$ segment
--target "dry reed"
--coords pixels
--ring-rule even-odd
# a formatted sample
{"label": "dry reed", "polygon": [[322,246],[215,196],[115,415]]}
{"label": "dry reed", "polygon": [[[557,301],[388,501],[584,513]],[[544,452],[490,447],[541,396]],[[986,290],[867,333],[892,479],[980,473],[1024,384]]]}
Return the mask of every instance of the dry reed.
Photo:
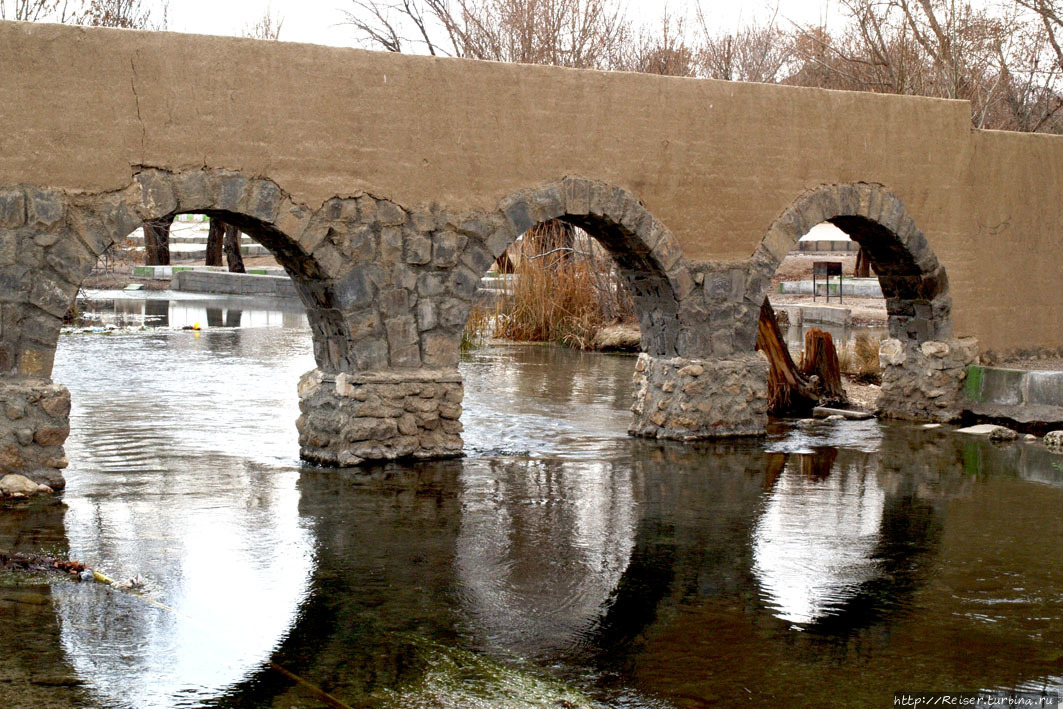
{"label": "dry reed", "polygon": [[592,348],[595,335],[602,327],[619,322],[634,321],[634,308],[630,296],[617,277],[610,258],[599,252],[585,235],[565,223],[553,221],[532,229],[525,235],[516,258],[514,277],[506,289],[497,306],[496,335],[510,340],[555,342],[582,349]]}
{"label": "dry reed", "polygon": [[866,334],[859,334],[852,342],[841,349],[838,354],[840,370],[855,381],[870,384],[879,384],[881,380],[881,366],[878,354],[881,339],[872,337]]}

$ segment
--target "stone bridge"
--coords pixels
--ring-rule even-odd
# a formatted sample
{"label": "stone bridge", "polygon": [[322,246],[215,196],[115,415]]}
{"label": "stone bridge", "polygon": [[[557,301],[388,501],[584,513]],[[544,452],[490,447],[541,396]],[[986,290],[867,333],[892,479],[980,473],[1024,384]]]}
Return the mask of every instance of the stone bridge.
{"label": "stone bridge", "polygon": [[683,439],[761,433],[766,422],[766,363],[754,350],[758,311],[777,265],[809,227],[829,220],[865,247],[887,298],[890,336],[881,406],[889,415],[933,419],[951,417],[964,366],[982,351],[1055,350],[1063,346],[1063,293],[1057,276],[1063,255],[1063,138],[972,130],[966,102],[419,57],[253,40],[0,22],[0,367],[6,415],[0,428],[0,468],[13,471],[62,468],[70,394],[49,379],[62,318],[100,254],[148,220],[191,211],[225,218],[268,248],[291,276],[309,315],[317,365],[299,384],[301,454],[308,460],[337,466],[398,457],[446,457],[462,452],[460,339],[481,277],[500,253],[529,227],[558,218],[585,229],[612,254],[636,302],[642,333],[632,434]]}

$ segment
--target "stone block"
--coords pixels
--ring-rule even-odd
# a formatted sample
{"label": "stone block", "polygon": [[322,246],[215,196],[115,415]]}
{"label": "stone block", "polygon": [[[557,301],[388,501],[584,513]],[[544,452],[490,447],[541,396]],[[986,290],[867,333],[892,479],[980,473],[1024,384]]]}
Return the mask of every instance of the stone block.
{"label": "stone block", "polygon": [[430,367],[456,367],[460,357],[460,337],[449,331],[437,329],[421,333],[421,356],[423,364]]}
{"label": "stone block", "polygon": [[388,367],[389,357],[387,344],[384,338],[378,337],[355,340],[350,346],[350,356],[355,367],[360,370],[382,369]]}
{"label": "stone block", "polygon": [[410,315],[391,317],[385,323],[390,355],[390,362],[393,367],[416,367],[420,365],[420,343],[418,331],[415,319]]}
{"label": "stone block", "polygon": [[417,232],[424,233],[428,233],[434,231],[436,227],[435,222],[435,218],[429,209],[419,209],[410,213],[409,218],[409,227]]}
{"label": "stone block", "polygon": [[794,231],[783,224],[776,222],[769,230],[762,243],[762,248],[772,259],[776,267],[789,254],[800,237],[800,232],[796,237]]}
{"label": "stone block", "polygon": [[681,266],[668,273],[668,279],[672,287],[674,296],[678,300],[683,300],[689,297],[694,289],[694,284],[688,268]]}
{"label": "stone block", "polygon": [[379,258],[382,263],[398,264],[404,260],[404,236],[401,228],[395,227],[385,227],[381,229],[379,241]]}
{"label": "stone block", "polygon": [[410,232],[405,235],[404,243],[405,253],[405,259],[407,263],[415,265],[421,265],[428,264],[432,258],[432,241],[427,237],[415,232]]}
{"label": "stone block", "polygon": [[44,446],[61,446],[65,441],[69,433],[69,426],[40,426],[33,434],[33,441],[39,445]]}
{"label": "stone block", "polygon": [[203,211],[213,206],[211,195],[211,183],[205,170],[186,170],[172,176],[171,183],[178,210],[186,212],[191,211]]}
{"label": "stone block", "polygon": [[440,268],[451,268],[457,264],[459,256],[469,237],[450,231],[442,231],[434,234],[432,240],[432,258],[433,266]]}
{"label": "stone block", "polygon": [[469,240],[462,252],[460,262],[474,272],[481,274],[485,274],[490,268],[494,261],[494,258],[485,246],[477,241]]}
{"label": "stone block", "polygon": [[[56,191],[30,187],[25,190],[26,206],[26,224],[42,227],[49,227],[54,225],[62,219],[64,212],[65,206],[63,197]],[[172,202],[172,193],[169,198]]]}
{"label": "stone block", "polygon": [[503,208],[503,212],[512,229],[513,233],[519,236],[538,223],[530,208],[529,204],[523,199],[517,198]]}
{"label": "stone block", "polygon": [[77,290],[77,286],[67,283],[60,282],[41,272],[35,281],[27,301],[56,318],[64,317],[73,303]]}
{"label": "stone block", "polygon": [[335,307],[347,311],[369,306],[374,303],[376,291],[369,277],[365,266],[355,266],[344,276],[336,281],[333,287],[333,297]]}
{"label": "stone block", "polygon": [[219,171],[214,175],[215,185],[215,208],[222,210],[234,212],[244,212],[244,205],[247,194],[248,180],[242,174],[225,171]]}
{"label": "stone block", "polygon": [[422,298],[418,300],[416,308],[416,316],[418,324],[418,329],[421,331],[430,330],[438,326],[438,321],[436,311],[436,306],[435,302],[427,298]]}
{"label": "stone block", "polygon": [[382,226],[400,226],[407,221],[407,214],[400,206],[388,200],[378,200],[376,204],[377,209],[376,220]]}
{"label": "stone block", "polygon": [[387,317],[399,316],[407,314],[410,310],[410,294],[406,289],[399,288],[382,291],[379,296],[378,302],[381,312]]}
{"label": "stone block", "polygon": [[651,252],[651,258],[660,270],[667,273],[672,270],[679,262],[682,256],[680,247],[676,241],[672,238],[662,238]]}
{"label": "stone block", "polygon": [[270,180],[256,180],[251,184],[250,196],[247,207],[247,214],[267,224],[272,224],[276,221],[281,208],[281,204],[285,201],[284,196],[279,187]]}
{"label": "stone block", "polygon": [[498,258],[516,239],[519,234],[513,231],[508,223],[496,228],[494,232],[487,238],[485,245],[493,258]]}
{"label": "stone block", "polygon": [[582,178],[568,177],[562,181],[565,201],[566,213],[570,215],[587,215],[590,207],[590,186],[588,181]]}
{"label": "stone block", "polygon": [[14,229],[22,226],[26,220],[26,202],[24,192],[20,189],[6,189],[0,191],[0,228]]}
{"label": "stone block", "polygon": [[447,290],[447,274],[443,273],[423,273],[418,277],[417,284],[417,293],[420,298],[431,298],[441,296]]}
{"label": "stone block", "polygon": [[479,273],[476,273],[464,266],[458,266],[453,270],[451,278],[451,284],[454,294],[466,300],[471,301],[476,294],[479,288],[481,277]]}
{"label": "stone block", "polygon": [[564,187],[558,183],[549,183],[533,191],[529,196],[529,202],[533,207],[537,221],[543,221],[560,217],[566,213]]}
{"label": "stone block", "polygon": [[438,310],[438,317],[440,326],[444,328],[457,329],[464,329],[465,323],[468,317],[469,309],[468,302],[454,298],[445,298],[440,303]]}

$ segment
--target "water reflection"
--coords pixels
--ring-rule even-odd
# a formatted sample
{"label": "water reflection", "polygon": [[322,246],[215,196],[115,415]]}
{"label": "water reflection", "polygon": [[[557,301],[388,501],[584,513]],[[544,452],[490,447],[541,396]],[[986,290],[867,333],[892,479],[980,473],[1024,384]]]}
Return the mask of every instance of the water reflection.
{"label": "water reflection", "polygon": [[462,519],[456,549],[456,572],[464,591],[460,598],[470,621],[469,633],[484,638],[486,646],[497,646],[535,660],[584,643],[627,566],[633,549],[637,514],[630,468],[603,462],[575,464],[558,461],[495,460],[484,466],[470,466],[462,480]]}
{"label": "water reflection", "polygon": [[282,298],[227,296],[166,291],[90,291],[78,299],[78,307],[83,321],[89,324],[120,327],[186,328],[196,325],[220,328],[255,328],[276,327],[288,329],[304,329],[308,326],[303,306],[298,300]]}
{"label": "water reflection", "polygon": [[903,425],[845,421],[775,427],[766,440],[689,445],[629,439],[625,434],[632,358],[582,356],[544,348],[481,350],[464,363],[470,459],[339,472],[300,467],[295,455],[296,379],[313,365],[306,329],[245,328],[63,339],[54,377],[71,387],[74,401],[66,504],[4,531],[25,546],[54,546],[120,576],[145,575],[150,593],[196,619],[175,616],[97,586],[62,583],[0,603],[35,618],[40,634],[21,638],[28,625],[0,623],[0,640],[7,651],[0,697],[9,705],[303,707],[321,704],[267,662],[274,661],[353,706],[698,706],[740,699],[753,705],[878,706],[888,704],[901,676],[918,688],[1059,687],[1058,659],[1063,649],[1063,588],[1056,563],[1063,540],[1063,479],[1053,458]]}
{"label": "water reflection", "polygon": [[830,614],[835,614],[858,594],[862,586],[878,576],[881,568],[873,555],[879,540],[886,497],[874,472],[856,467],[832,471],[831,465],[838,454],[834,448],[818,454],[797,456],[786,464],[776,480],[754,531],[753,570],[776,616],[791,623],[808,624]]}

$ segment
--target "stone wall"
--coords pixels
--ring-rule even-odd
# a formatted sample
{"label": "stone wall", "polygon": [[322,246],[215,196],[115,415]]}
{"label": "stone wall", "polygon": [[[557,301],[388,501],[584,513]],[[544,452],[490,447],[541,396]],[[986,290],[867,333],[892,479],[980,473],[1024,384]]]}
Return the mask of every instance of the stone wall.
{"label": "stone wall", "polygon": [[21,474],[35,482],[45,484],[54,489],[60,489],[66,485],[61,470],[68,465],[63,446],[69,432],[70,393],[67,389],[48,380],[32,378],[6,378],[0,382],[0,404],[4,405],[0,420],[0,475],[10,473]]}
{"label": "stone wall", "polygon": [[757,353],[726,359],[703,360],[683,358],[657,358],[644,353],[639,356],[634,375],[635,387],[632,423],[628,431],[633,435],[689,441],[699,439],[764,434],[767,421],[767,392],[768,362]]}
{"label": "stone wall", "polygon": [[919,344],[910,340],[888,339],[880,346],[879,356],[883,367],[882,384],[878,407],[884,417],[911,420],[946,422],[959,418],[963,408],[961,396],[968,365],[978,362],[978,346],[974,337],[939,341],[930,340]]}
{"label": "stone wall", "polygon": [[350,374],[329,374],[316,369],[304,374],[299,384],[301,415],[297,421],[301,458],[314,463],[332,466],[354,466],[364,462],[413,458],[448,458],[462,455],[461,420],[463,385],[457,370],[408,369]]}

